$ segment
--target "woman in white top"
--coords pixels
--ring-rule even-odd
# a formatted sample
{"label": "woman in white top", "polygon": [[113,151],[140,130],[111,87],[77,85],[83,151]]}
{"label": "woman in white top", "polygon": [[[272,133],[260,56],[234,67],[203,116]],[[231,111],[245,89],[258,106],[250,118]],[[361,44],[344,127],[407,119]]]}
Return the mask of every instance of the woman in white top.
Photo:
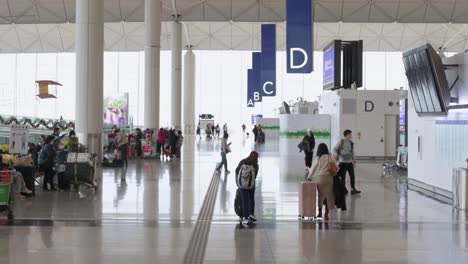
{"label": "woman in white top", "polygon": [[329,172],[334,169],[336,173],[338,170],[338,166],[336,161],[332,154],[330,155],[327,145],[323,143],[319,144],[316,157],[313,162],[310,171],[309,169],[308,180],[312,180],[314,176],[318,179],[317,187],[319,194],[318,202],[319,212],[318,217],[322,217],[322,208],[325,198],[327,201],[325,216],[325,220],[329,220],[329,210],[334,209],[335,205],[335,200],[333,186],[333,178],[337,174]]}

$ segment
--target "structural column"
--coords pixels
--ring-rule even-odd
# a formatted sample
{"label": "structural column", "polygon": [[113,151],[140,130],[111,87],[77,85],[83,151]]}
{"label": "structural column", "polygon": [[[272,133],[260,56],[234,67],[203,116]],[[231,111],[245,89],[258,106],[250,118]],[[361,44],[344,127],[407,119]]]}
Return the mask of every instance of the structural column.
{"label": "structural column", "polygon": [[181,75],[182,53],[182,24],[177,20],[172,23],[172,95],[171,114],[172,126],[176,128],[181,128],[181,107],[182,109],[181,100],[181,88],[182,84]]}
{"label": "structural column", "polygon": [[195,96],[196,98],[195,89],[195,76],[196,72],[195,61],[195,55],[189,46],[184,58],[184,79],[183,102],[183,123],[184,133],[190,135],[194,135],[195,133],[196,122],[195,121]]}
{"label": "structural column", "polygon": [[76,118],[75,127],[81,143],[87,146],[89,153],[97,154],[101,158],[102,152],[103,112],[103,63],[104,41],[104,11],[103,0],[76,0],[76,107]]}
{"label": "structural column", "polygon": [[160,125],[160,65],[160,44],[161,22],[161,7],[160,0],[145,0],[145,70],[144,113],[144,124],[145,128],[158,129]]}

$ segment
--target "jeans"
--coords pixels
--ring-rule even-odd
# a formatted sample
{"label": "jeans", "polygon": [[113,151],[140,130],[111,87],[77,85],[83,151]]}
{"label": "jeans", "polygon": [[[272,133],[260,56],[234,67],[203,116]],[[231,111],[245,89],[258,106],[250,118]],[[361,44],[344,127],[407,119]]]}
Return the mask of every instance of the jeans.
{"label": "jeans", "polygon": [[241,191],[241,196],[242,206],[243,216],[244,218],[248,218],[249,215],[254,215],[255,206],[255,202],[254,198],[255,194],[255,189],[240,189]]}
{"label": "jeans", "polygon": [[221,169],[224,164],[225,171],[228,171],[227,155],[227,153],[223,152],[222,153],[221,151],[221,155],[222,159],[220,164],[218,165],[217,170],[221,170]]}
{"label": "jeans", "polygon": [[346,172],[348,172],[350,177],[351,185],[351,189],[355,189],[355,178],[354,167],[353,163],[340,163],[339,166],[339,170],[337,174],[337,176],[342,178],[343,180],[343,185],[346,186]]}

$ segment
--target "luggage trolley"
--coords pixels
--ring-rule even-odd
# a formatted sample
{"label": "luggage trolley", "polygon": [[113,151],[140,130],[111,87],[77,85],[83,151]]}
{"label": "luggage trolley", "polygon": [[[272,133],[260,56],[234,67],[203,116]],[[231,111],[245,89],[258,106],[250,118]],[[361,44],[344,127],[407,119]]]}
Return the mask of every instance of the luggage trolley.
{"label": "luggage trolley", "polygon": [[85,186],[90,188],[94,188],[96,192],[98,188],[96,181],[96,176],[95,178],[97,163],[97,155],[93,154],[85,153],[69,153],[67,158],[66,173],[68,179],[71,185],[78,191],[79,186]]}
{"label": "luggage trolley", "polygon": [[17,172],[13,171],[0,171],[0,211],[7,211],[7,216],[8,220],[13,220],[14,218],[13,209],[10,202],[11,202],[10,197],[11,184],[13,180],[12,174]]}

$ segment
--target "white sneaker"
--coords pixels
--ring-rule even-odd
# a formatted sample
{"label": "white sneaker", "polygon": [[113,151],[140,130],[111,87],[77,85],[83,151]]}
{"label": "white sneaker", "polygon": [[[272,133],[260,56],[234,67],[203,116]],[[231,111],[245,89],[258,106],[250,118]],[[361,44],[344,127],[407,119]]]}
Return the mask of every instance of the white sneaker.
{"label": "white sneaker", "polygon": [[243,225],[247,225],[251,224],[251,221],[248,219],[244,219],[242,222]]}

